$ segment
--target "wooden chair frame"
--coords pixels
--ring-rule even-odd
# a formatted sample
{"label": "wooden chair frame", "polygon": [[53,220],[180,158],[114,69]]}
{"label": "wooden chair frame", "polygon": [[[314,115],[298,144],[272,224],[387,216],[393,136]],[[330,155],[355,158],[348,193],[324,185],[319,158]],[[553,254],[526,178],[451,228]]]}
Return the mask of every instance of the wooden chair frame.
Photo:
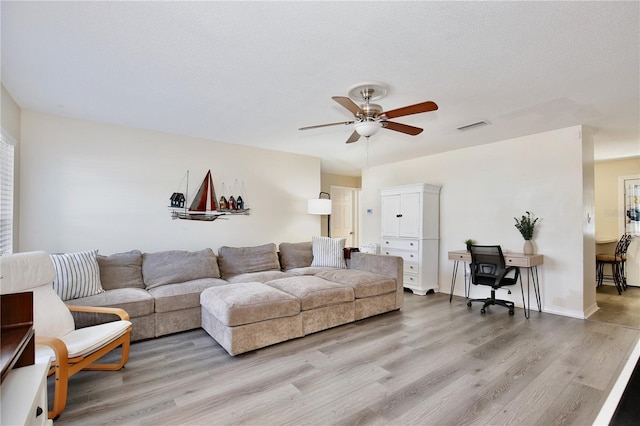
{"label": "wooden chair frame", "polygon": [[[124,334],[89,354],[84,356],[69,358],[67,347],[61,339],[47,336],[36,336],[36,344],[50,346],[55,354],[55,361],[52,361],[48,376],[55,375],[54,397],[52,410],[48,412],[48,417],[55,420],[65,408],[67,399],[69,378],[82,370],[107,370],[111,371],[120,370],[127,363],[129,356],[131,327],[130,325]],[[68,306],[70,311],[81,312],[103,313],[116,315],[122,320],[129,320],[129,315],[125,310],[118,308],[112,308],[81,306]],[[122,350],[120,362],[108,364],[95,362],[119,346],[122,346]]]}

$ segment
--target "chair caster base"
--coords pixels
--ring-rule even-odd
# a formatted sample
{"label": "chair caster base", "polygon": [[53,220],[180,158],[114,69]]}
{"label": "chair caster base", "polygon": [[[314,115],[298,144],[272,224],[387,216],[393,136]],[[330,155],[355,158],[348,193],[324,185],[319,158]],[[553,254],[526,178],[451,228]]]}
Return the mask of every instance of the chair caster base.
{"label": "chair caster base", "polygon": [[485,308],[483,308],[480,310],[481,314],[485,314],[486,312]]}

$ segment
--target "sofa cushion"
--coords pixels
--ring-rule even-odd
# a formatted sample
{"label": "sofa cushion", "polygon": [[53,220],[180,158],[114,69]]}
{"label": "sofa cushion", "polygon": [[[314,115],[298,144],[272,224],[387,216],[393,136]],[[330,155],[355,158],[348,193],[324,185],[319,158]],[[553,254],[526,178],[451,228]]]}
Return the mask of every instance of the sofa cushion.
{"label": "sofa cushion", "polygon": [[339,283],[353,288],[356,299],[380,295],[396,291],[396,284],[395,279],[365,271],[349,269],[337,269],[331,270],[327,269],[317,274],[316,276],[330,281]]}
{"label": "sofa cushion", "polygon": [[310,267],[305,267],[290,269],[285,272],[291,276],[317,275],[320,272],[327,270],[332,270],[338,268],[315,267],[308,266]]}
{"label": "sofa cushion", "polygon": [[273,271],[268,271],[245,273],[229,277],[227,281],[230,283],[253,282],[260,282],[262,283],[276,279],[290,277],[292,275],[287,272],[279,271],[271,270]]}
{"label": "sofa cushion", "polygon": [[118,253],[107,256],[101,255],[96,256],[100,272],[100,278],[102,286],[105,290],[109,290],[123,288],[145,288],[142,272],[142,253],[138,250],[134,250],[126,253]]}
{"label": "sofa cushion", "polygon": [[129,314],[130,318],[146,316],[154,313],[154,299],[152,295],[144,289],[134,288],[121,288],[106,291],[100,294],[73,300],[66,302],[69,305],[105,307],[115,307],[123,309]]}
{"label": "sofa cushion", "polygon": [[203,250],[194,252],[177,250],[143,254],[142,272],[145,285],[147,289],[163,285],[184,282],[204,278],[220,278],[220,274],[215,254],[209,248]]}
{"label": "sofa cushion", "polygon": [[312,238],[312,244],[313,260],[311,264],[312,267],[322,267],[345,268],[347,267],[344,257],[345,238],[334,238],[314,236]]}
{"label": "sofa cushion", "polygon": [[266,285],[273,287],[299,298],[301,302],[301,310],[304,311],[326,306],[354,301],[354,290],[350,287],[339,284],[314,276],[299,276],[295,277],[284,278],[267,282]]}
{"label": "sofa cushion", "polygon": [[283,270],[287,271],[291,269],[298,268],[308,267],[311,265],[313,258],[312,242],[288,243],[284,242],[279,245],[279,249],[281,260],[281,265]]}
{"label": "sofa cushion", "polygon": [[56,292],[63,301],[85,297],[105,292],[101,284],[99,266],[97,260],[97,250],[91,250],[73,253],[51,254],[50,257],[54,265],[55,273],[55,277],[53,281],[53,287]]}
{"label": "sofa cushion", "polygon": [[229,285],[226,281],[214,278],[205,278],[179,283],[169,284],[149,289],[148,292],[155,298],[155,312],[167,312],[187,309],[200,306],[200,293],[204,290],[211,287],[225,285]]}
{"label": "sofa cushion", "polygon": [[293,316],[300,313],[300,302],[298,298],[261,283],[251,282],[249,283],[241,283],[209,288],[203,291],[200,296],[200,302],[203,310],[207,311],[223,324],[227,326],[236,326],[264,321],[272,319]]}
{"label": "sofa cushion", "polygon": [[275,243],[265,244],[265,245],[250,247],[232,247],[222,246],[218,251],[218,259],[222,278],[227,279],[235,275],[252,272],[257,272],[275,270],[280,270],[280,266]]}

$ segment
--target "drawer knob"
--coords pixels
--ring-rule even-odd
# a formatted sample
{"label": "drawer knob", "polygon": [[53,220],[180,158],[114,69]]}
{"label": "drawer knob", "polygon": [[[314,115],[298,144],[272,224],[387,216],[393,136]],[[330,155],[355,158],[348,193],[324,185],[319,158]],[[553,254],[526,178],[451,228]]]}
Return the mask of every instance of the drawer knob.
{"label": "drawer knob", "polygon": [[389,252],[386,252],[386,255],[389,255]]}
{"label": "drawer knob", "polygon": [[411,241],[410,246],[413,246],[415,244],[412,242]]}
{"label": "drawer knob", "polygon": [[412,254],[409,256],[412,258],[415,256]]}
{"label": "drawer knob", "polygon": [[396,216],[397,218],[401,218],[402,216],[402,214],[397,214]]}

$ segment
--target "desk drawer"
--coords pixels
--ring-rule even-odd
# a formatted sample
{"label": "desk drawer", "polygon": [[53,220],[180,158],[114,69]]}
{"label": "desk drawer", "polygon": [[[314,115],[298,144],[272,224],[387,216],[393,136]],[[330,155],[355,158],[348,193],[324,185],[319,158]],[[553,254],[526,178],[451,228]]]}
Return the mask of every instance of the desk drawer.
{"label": "desk drawer", "polygon": [[415,239],[401,239],[383,238],[381,246],[383,250],[388,248],[389,249],[415,250],[418,250],[419,246],[419,240]]}
{"label": "desk drawer", "polygon": [[507,256],[505,256],[505,262],[506,266],[528,267],[530,266],[530,262],[528,258],[524,257],[515,257],[511,258]]}

